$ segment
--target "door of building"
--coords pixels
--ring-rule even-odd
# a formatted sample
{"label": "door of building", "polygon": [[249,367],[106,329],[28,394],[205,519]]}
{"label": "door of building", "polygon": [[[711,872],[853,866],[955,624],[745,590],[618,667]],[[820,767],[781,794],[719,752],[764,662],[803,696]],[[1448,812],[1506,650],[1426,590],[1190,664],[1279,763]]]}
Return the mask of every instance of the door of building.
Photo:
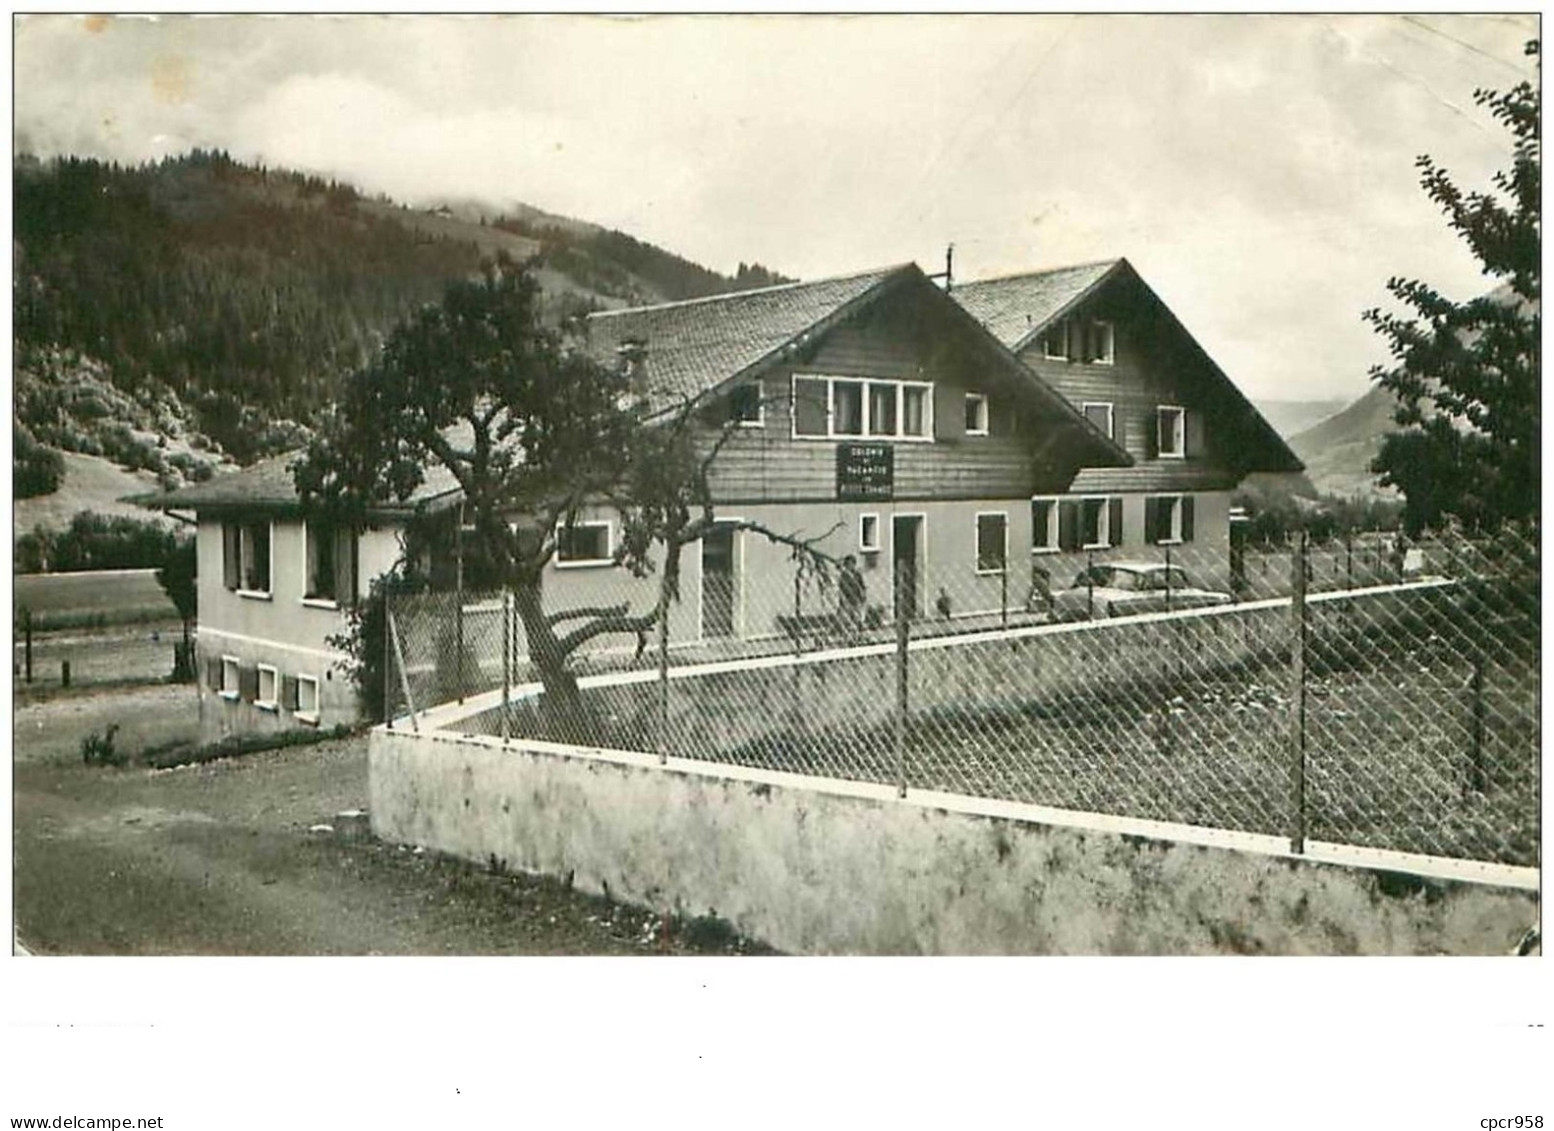
{"label": "door of building", "polygon": [[892,521],[892,559],[896,590],[900,603],[897,614],[903,606],[909,619],[921,614],[921,591],[922,539],[924,518],[919,515],[895,515]]}
{"label": "door of building", "polygon": [[719,524],[708,531],[701,540],[701,612],[703,638],[722,638],[734,635],[736,580],[736,531],[733,526]]}

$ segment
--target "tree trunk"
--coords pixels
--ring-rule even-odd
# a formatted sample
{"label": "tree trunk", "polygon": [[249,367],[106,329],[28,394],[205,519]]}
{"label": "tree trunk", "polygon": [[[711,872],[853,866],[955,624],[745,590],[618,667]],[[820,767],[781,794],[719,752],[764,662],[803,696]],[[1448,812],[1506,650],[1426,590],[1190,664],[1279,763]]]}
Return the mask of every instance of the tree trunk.
{"label": "tree trunk", "polygon": [[581,695],[576,678],[567,666],[568,656],[562,652],[556,632],[547,620],[543,605],[541,588],[538,584],[518,582],[514,587],[514,603],[524,629],[529,657],[545,690],[539,707],[546,737],[556,741],[587,745],[599,745],[600,734],[595,717]]}

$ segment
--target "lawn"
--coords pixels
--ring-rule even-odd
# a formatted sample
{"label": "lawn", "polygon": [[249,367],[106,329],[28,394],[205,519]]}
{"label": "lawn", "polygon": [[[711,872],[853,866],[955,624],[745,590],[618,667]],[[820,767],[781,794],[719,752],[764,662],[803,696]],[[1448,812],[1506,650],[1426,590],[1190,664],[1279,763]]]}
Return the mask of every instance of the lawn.
{"label": "lawn", "polygon": [[35,633],[57,629],[99,627],[160,622],[177,623],[177,610],[163,591],[151,569],[42,574],[23,574],[14,576],[13,606],[19,633],[24,609],[30,611]]}

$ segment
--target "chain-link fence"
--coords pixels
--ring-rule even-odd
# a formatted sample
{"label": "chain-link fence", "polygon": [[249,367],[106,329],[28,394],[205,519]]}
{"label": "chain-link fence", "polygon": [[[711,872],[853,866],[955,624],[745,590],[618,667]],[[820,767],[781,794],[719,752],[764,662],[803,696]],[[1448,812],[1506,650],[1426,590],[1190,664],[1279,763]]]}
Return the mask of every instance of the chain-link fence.
{"label": "chain-link fence", "polygon": [[604,568],[575,583],[559,569],[538,601],[519,594],[432,594],[393,601],[386,692],[402,727],[431,707],[465,703],[450,725],[469,732],[565,741],[1060,807],[1288,836],[1295,847],[1316,840],[1527,865],[1538,862],[1540,567],[1535,535],[1409,540],[1371,533],[1322,544],[1171,544],[1022,555],[1021,562],[979,531],[975,554],[960,562],[899,551],[800,570],[789,553],[762,569],[754,549],[692,556],[667,619],[657,620],[658,581]]}

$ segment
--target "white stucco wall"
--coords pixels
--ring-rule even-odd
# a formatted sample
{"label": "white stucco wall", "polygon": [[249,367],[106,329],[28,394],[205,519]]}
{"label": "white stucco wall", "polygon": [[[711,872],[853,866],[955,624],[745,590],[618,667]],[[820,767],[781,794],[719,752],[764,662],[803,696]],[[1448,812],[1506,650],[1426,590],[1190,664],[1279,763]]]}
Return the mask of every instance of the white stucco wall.
{"label": "white stucco wall", "polygon": [[419,735],[379,729],[371,735],[370,812],[376,835],[518,870],[569,877],[575,885],[667,911],[716,915],[784,951],[817,954],[1201,954],[1507,954],[1538,919],[1537,872],[1313,844],[1302,858],[1273,838],[916,792],[903,800],[887,787],[620,753],[591,752],[435,732]]}

